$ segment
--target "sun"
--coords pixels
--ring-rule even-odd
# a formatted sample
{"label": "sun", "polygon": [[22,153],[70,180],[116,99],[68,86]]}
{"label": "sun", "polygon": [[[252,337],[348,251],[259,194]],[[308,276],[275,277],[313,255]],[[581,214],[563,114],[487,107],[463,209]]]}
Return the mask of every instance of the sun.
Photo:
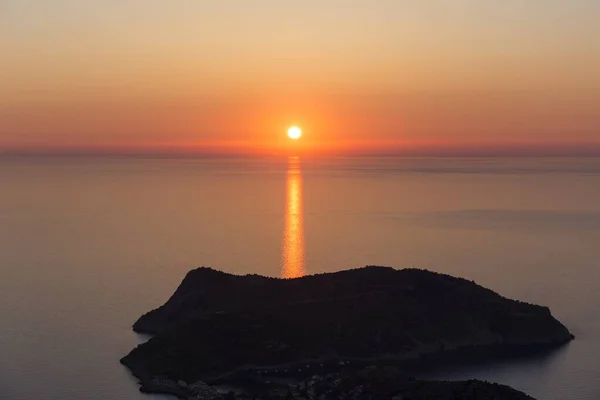
{"label": "sun", "polygon": [[293,126],[289,128],[287,132],[288,137],[295,140],[299,139],[302,135],[302,131],[299,127],[295,126]]}

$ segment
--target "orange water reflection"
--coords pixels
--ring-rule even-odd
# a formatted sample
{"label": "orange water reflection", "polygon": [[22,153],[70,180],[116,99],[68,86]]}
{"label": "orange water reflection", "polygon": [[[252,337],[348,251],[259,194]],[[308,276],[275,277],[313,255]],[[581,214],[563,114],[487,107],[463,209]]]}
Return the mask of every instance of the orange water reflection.
{"label": "orange water reflection", "polygon": [[287,177],[287,190],[286,203],[285,224],[282,243],[282,267],[281,276],[284,278],[293,278],[305,275],[304,262],[304,245],[303,222],[302,185],[302,175],[300,161],[296,156],[289,159]]}

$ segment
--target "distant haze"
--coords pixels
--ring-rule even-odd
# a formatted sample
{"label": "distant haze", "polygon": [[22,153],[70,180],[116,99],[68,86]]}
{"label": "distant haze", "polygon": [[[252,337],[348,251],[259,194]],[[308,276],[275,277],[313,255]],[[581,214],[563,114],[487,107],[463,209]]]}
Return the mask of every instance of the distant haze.
{"label": "distant haze", "polygon": [[[5,0],[0,3],[0,152],[80,152],[245,154],[291,152],[305,153],[408,154],[600,154],[600,2],[593,0],[445,0],[295,1],[256,0],[192,1],[130,0],[91,2],[72,0]],[[289,125],[301,125],[304,136],[295,144],[284,135]]]}

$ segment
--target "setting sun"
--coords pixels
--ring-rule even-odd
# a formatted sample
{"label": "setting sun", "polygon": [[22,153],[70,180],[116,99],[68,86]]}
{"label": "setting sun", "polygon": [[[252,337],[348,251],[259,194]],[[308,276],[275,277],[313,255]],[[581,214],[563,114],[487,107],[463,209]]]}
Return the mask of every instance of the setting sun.
{"label": "setting sun", "polygon": [[289,128],[287,132],[289,138],[296,140],[300,138],[302,136],[302,132],[300,128],[296,126],[293,126]]}

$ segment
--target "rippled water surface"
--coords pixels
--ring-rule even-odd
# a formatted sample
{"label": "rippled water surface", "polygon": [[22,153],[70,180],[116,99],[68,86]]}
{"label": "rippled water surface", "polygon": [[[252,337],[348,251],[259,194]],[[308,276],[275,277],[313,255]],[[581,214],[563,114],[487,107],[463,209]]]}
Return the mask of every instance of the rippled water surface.
{"label": "rippled water surface", "polygon": [[236,159],[16,158],[0,157],[0,399],[48,399],[65,400],[148,399],[117,360],[143,339],[129,329],[137,316],[165,301],[191,267],[207,265],[230,272],[288,276],[337,270],[369,264],[424,268],[472,279],[509,297],[547,305],[578,337],[572,344],[552,354],[532,359],[453,369],[437,376],[448,378],[477,377],[508,384],[541,399],[597,399],[600,395],[600,225],[600,159],[472,158]]}

